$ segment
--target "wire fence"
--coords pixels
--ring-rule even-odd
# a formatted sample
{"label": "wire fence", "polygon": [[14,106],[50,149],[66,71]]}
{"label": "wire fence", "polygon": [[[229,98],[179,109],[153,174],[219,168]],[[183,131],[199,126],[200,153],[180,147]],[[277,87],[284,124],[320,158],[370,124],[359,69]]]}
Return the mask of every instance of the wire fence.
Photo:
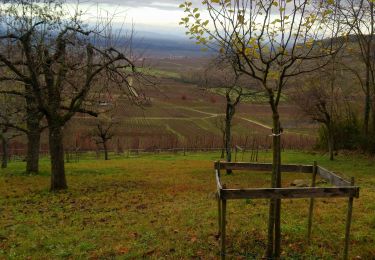
{"label": "wire fence", "polygon": [[[129,149],[121,151],[111,149],[107,151],[110,159],[121,158],[129,158],[145,156],[172,155],[186,156],[194,154],[211,152],[209,153],[216,153],[218,159],[220,158],[225,159],[226,153],[224,147],[216,147],[212,148],[203,147],[199,148],[175,148],[159,149],[161,148],[153,149]],[[231,149],[232,161],[237,162],[245,161],[256,162],[267,162],[270,158],[269,148],[256,147],[252,146],[248,147],[241,147],[237,145]],[[67,149],[64,151],[65,161],[68,163],[78,162],[81,160],[103,160],[105,152],[103,149],[92,150],[86,149],[87,150],[77,149]],[[25,149],[13,149],[8,158],[8,162],[17,161],[26,161]],[[40,151],[40,158],[49,160],[49,151],[44,149]]]}

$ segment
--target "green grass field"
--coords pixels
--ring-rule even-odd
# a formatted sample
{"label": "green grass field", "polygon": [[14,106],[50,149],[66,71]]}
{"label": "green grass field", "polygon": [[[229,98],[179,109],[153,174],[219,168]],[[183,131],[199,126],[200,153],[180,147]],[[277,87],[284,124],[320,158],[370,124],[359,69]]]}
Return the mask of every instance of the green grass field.
{"label": "green grass field", "polygon": [[[41,163],[41,174],[37,176],[22,176],[24,162],[11,163],[9,168],[0,172],[0,259],[57,259],[61,258],[80,259],[137,259],[141,258],[162,259],[214,259],[218,258],[217,215],[213,161],[218,159],[219,153],[190,153],[185,156],[181,154],[144,155],[127,158],[118,156],[109,161],[105,161],[83,158],[80,162],[66,164],[69,191],[49,193],[49,162],[45,157]],[[312,245],[306,245],[307,217],[309,203],[307,199],[282,200],[282,256],[286,259],[338,259],[342,255],[347,199],[317,199],[313,227]],[[373,259],[375,252],[375,161],[358,155],[340,155],[335,162],[329,162],[323,154],[283,152],[283,161],[289,163],[312,163],[315,159],[320,164],[345,177],[354,176],[361,189],[359,199],[355,200],[354,206],[350,254],[353,259]],[[228,202],[227,251],[231,259],[252,259],[261,257],[265,250],[268,200],[239,200]],[[236,172],[231,176],[225,176],[222,181],[234,186],[256,187],[269,185],[270,174]],[[283,177],[284,187],[299,176],[287,173]],[[260,154],[261,161],[270,161],[270,153]]]}

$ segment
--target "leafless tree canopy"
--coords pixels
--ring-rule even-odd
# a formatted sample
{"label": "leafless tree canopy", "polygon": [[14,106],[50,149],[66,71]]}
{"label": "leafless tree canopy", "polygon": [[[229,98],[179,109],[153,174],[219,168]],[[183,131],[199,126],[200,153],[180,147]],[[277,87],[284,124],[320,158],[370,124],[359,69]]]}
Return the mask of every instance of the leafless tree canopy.
{"label": "leafless tree canopy", "polygon": [[[1,17],[0,24],[3,29],[0,36],[0,45],[2,49],[0,53],[1,81],[18,82],[28,87],[32,96],[36,101],[38,109],[46,118],[49,131],[49,138],[52,166],[52,175],[51,190],[66,188],[63,154],[62,137],[62,127],[78,112],[96,115],[96,104],[92,101],[107,90],[116,88],[132,100],[138,100],[142,97],[136,89],[137,72],[130,53],[124,38],[118,41],[111,25],[111,17],[98,17],[96,25],[85,24],[81,19],[82,12],[78,8],[72,12],[68,12],[62,2],[48,1],[22,1],[14,0],[1,5]],[[8,86],[3,91],[18,91]],[[118,48],[113,43],[123,43],[122,48]]]}

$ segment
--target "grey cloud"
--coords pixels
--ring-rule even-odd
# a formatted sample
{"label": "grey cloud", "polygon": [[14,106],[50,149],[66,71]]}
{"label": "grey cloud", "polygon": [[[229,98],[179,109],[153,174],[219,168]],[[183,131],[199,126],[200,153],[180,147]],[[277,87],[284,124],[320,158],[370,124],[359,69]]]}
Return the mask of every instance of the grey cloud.
{"label": "grey cloud", "polygon": [[[159,9],[164,10],[174,10],[178,9],[179,4],[180,4],[184,1],[176,0],[103,0],[99,1],[91,0],[90,0],[82,2],[87,4],[90,3],[95,3],[113,5],[117,6],[132,7],[136,8],[137,7],[150,7]],[[73,0],[67,0],[70,2],[76,2]]]}

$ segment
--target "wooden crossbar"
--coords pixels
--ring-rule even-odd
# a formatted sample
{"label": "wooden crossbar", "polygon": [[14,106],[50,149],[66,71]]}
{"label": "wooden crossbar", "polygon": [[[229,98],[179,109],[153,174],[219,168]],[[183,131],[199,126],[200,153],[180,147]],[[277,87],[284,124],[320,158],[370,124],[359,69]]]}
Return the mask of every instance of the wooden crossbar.
{"label": "wooden crossbar", "polygon": [[[218,170],[224,169],[225,170],[243,170],[264,171],[272,171],[272,164],[268,163],[254,163],[232,162],[215,162],[214,167]],[[351,186],[350,182],[320,166],[317,166],[317,174],[324,179],[328,180],[332,185],[339,187],[344,187]],[[313,172],[314,165],[305,165],[288,164],[281,165],[281,171],[284,172],[314,173]]]}
{"label": "wooden crossbar", "polygon": [[242,189],[220,189],[220,197],[224,199],[259,199],[263,198],[274,199],[290,199],[307,198],[344,197],[359,197],[359,187],[353,186],[351,187],[314,187],[292,188],[264,188]]}
{"label": "wooden crossbar", "polygon": [[[215,169],[241,170],[267,171],[272,171],[272,164],[268,163],[254,163],[234,162],[215,162]],[[313,165],[305,165],[287,164],[283,164],[285,165],[281,165],[281,171],[286,172],[295,172],[308,173],[312,173],[313,169]]]}

